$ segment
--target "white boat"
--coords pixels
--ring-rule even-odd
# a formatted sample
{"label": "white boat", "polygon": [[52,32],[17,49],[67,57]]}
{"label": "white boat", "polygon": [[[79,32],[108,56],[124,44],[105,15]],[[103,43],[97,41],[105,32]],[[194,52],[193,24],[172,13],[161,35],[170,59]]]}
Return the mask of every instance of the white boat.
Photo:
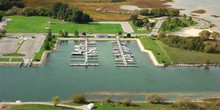
{"label": "white boat", "polygon": [[83,55],[83,52],[79,51],[77,52],[73,52],[70,54],[75,55]]}

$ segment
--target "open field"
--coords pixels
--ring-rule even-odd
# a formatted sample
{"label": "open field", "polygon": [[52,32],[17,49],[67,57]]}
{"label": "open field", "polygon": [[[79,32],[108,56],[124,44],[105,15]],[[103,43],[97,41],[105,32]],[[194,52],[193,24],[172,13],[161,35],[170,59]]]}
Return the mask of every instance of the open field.
{"label": "open field", "polygon": [[169,46],[165,44],[160,41],[156,41],[160,48],[168,55],[172,62],[182,64],[186,63],[187,64],[201,64],[201,63],[205,64],[207,59],[211,60],[210,61],[210,63],[215,63],[220,64],[220,54],[212,54],[201,52],[195,51],[191,51],[178,48],[170,47]]}
{"label": "open field", "polygon": [[[127,0],[126,2],[110,3],[111,0],[24,0],[26,6],[31,7],[43,7],[50,8],[54,2],[59,2],[68,3],[70,7],[71,6],[76,7],[81,9],[85,12],[90,14],[92,18],[102,20],[127,20],[129,19],[129,15],[116,13],[109,13],[102,11],[105,9],[109,10],[110,11],[115,11],[123,13],[127,11],[125,10],[120,9],[120,5],[133,5],[137,6],[141,8],[154,8],[161,7],[165,7],[167,6],[163,5],[167,1],[173,1],[171,0],[163,0],[165,1],[157,0]],[[95,10],[99,8],[101,10]],[[101,3],[104,2],[106,3]]]}
{"label": "open field", "polygon": [[171,64],[170,60],[169,59],[165,53],[163,51],[158,45],[155,41],[156,40],[153,40],[147,37],[140,37],[140,39],[145,49],[150,50],[152,51],[156,58],[159,63],[165,62],[165,64]]}
{"label": "open field", "polygon": [[[53,33],[58,33],[60,29],[61,30],[66,31],[70,33],[72,33],[76,31],[77,29],[81,34],[81,32],[92,33],[118,33],[118,31],[122,31],[123,33],[123,30],[120,24],[76,24],[67,22],[63,22],[59,20],[55,19],[51,19],[48,17],[33,17],[15,16],[10,16],[12,17],[7,17],[13,19],[10,23],[6,28],[6,29],[8,32],[9,33],[44,33],[48,31],[44,29],[47,27],[50,27]],[[51,26],[48,22],[49,22],[50,19],[52,22]]]}
{"label": "open field", "polygon": [[8,109],[9,110],[72,110],[74,109],[64,108],[51,106],[41,105],[20,105],[18,106],[13,106]]}

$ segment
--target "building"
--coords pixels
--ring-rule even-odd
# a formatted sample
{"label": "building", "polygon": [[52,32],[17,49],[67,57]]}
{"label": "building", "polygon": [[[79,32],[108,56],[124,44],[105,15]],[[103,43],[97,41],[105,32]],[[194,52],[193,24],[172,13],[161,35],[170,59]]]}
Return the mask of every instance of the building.
{"label": "building", "polygon": [[108,35],[106,34],[96,34],[96,38],[108,38]]}

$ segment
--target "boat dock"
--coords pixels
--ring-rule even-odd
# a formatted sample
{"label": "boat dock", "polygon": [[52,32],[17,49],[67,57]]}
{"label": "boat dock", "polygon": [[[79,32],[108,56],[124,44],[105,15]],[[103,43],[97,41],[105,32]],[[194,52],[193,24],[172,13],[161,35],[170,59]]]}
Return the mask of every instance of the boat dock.
{"label": "boat dock", "polygon": [[134,60],[134,58],[131,52],[130,53],[130,49],[127,46],[125,42],[121,42],[119,38],[118,37],[116,41],[112,41],[113,45],[113,51],[114,49],[113,53],[115,65],[115,67],[138,67],[138,66]]}
{"label": "boat dock", "polygon": [[75,46],[75,50],[73,53],[72,51],[71,62],[70,66],[99,66],[98,61],[98,56],[96,48],[96,42],[92,41],[94,42],[88,41],[88,37],[87,39],[86,37],[84,43],[81,42],[80,44]]}

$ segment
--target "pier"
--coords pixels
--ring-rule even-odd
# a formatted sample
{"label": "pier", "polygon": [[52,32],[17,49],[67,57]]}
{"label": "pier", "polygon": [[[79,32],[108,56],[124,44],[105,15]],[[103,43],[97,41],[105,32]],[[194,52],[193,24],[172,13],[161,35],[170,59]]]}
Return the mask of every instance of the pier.
{"label": "pier", "polygon": [[[117,38],[117,40],[112,42],[113,44],[113,48],[114,52],[113,53],[115,65],[115,67],[138,67],[138,66],[134,60],[134,58],[131,52],[130,51],[130,50],[126,45],[125,43],[123,48],[122,49],[122,45],[119,38]],[[115,52],[117,53],[114,53]],[[126,56],[128,57],[125,57]]]}
{"label": "pier", "polygon": [[[90,49],[96,47],[96,43],[87,43],[89,42],[88,39],[89,38],[85,38],[84,44],[82,49],[79,49],[80,53],[83,49],[84,51],[82,55],[75,55],[71,56],[72,60],[71,58],[71,62],[75,62],[73,63],[71,63],[70,66],[99,66],[98,61],[98,54],[97,56],[96,51],[97,53],[96,48],[94,50]],[[80,46],[82,44],[81,42]]]}

